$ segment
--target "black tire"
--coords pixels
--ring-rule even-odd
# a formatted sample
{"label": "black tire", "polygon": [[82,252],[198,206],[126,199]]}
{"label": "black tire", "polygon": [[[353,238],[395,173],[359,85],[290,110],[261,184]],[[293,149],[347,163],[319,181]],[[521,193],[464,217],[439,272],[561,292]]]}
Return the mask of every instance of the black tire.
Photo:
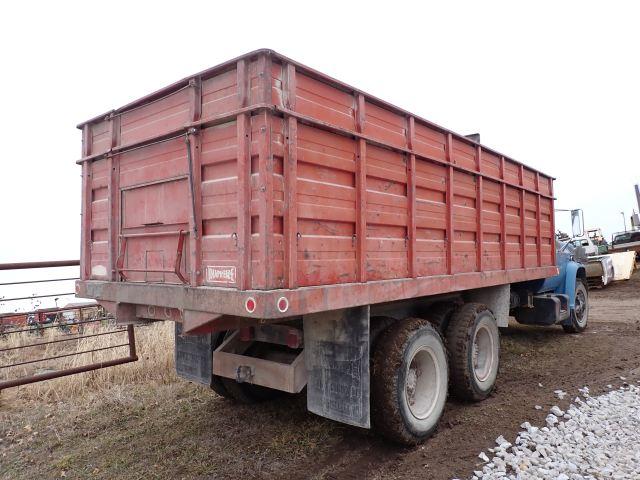
{"label": "black tire", "polygon": [[449,324],[446,335],[450,366],[451,392],[456,398],[466,401],[480,401],[488,397],[494,387],[498,372],[500,343],[499,332],[496,321],[492,313],[485,305],[477,303],[466,303],[455,311]]}
{"label": "black tire", "polygon": [[222,382],[222,378],[216,375],[212,375],[211,384],[210,382],[210,387],[215,393],[224,398],[229,399],[233,399],[233,398],[226,389]]}
{"label": "black tire", "polygon": [[239,403],[246,404],[252,404],[272,400],[283,394],[283,392],[265,387],[248,383],[239,383],[232,379],[221,377],[221,382],[229,396],[227,397]]}
{"label": "black tire", "polygon": [[424,318],[437,327],[443,337],[447,329],[453,313],[455,309],[455,305],[452,303],[437,303],[429,306]]}
{"label": "black tire", "polygon": [[393,324],[399,321],[391,317],[381,316],[371,317],[370,320],[369,338],[370,344],[370,351],[373,351],[378,340],[382,333],[386,330]]}
{"label": "black tire", "polygon": [[404,445],[415,445],[425,440],[434,433],[445,406],[448,387],[448,375],[447,356],[443,341],[437,329],[424,319],[410,318],[393,324],[380,335],[372,356],[371,385],[372,423],[375,430],[388,439]]}
{"label": "black tire", "polygon": [[566,333],[581,333],[587,329],[588,325],[589,304],[588,301],[588,289],[584,280],[580,278],[576,279],[575,300],[576,308],[571,310],[570,315],[569,323],[561,325]]}

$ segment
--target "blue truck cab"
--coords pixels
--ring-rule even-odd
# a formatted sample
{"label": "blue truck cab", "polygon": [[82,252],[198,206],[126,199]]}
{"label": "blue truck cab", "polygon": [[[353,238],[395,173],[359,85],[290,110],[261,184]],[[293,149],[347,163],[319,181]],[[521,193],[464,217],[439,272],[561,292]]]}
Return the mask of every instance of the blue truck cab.
{"label": "blue truck cab", "polygon": [[517,286],[513,289],[511,305],[511,312],[519,323],[537,325],[561,325],[565,331],[572,333],[580,333],[586,329],[588,318],[588,295],[585,266],[581,263],[585,258],[583,249],[575,246],[570,242],[564,242],[556,241],[556,259],[559,271],[558,275],[535,282],[530,282]]}

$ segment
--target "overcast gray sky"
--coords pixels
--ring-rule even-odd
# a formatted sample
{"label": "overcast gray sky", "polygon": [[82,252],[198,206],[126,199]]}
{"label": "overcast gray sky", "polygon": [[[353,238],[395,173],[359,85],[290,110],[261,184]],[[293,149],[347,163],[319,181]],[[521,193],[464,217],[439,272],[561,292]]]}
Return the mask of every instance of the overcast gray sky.
{"label": "overcast gray sky", "polygon": [[[191,74],[261,46],[271,48],[459,133],[481,132],[483,143],[556,177],[557,208],[584,208],[587,226],[600,226],[608,235],[623,228],[621,210],[628,216],[636,208],[633,185],[640,181],[639,127],[640,101],[640,3],[631,1],[439,2],[249,2],[124,2],[111,0],[107,2],[2,2],[0,8],[2,173],[0,189],[0,262],[26,260],[73,258],[79,257],[80,169],[74,162],[80,155],[80,133],[74,125]],[[568,225],[568,215],[559,214],[558,225]]]}

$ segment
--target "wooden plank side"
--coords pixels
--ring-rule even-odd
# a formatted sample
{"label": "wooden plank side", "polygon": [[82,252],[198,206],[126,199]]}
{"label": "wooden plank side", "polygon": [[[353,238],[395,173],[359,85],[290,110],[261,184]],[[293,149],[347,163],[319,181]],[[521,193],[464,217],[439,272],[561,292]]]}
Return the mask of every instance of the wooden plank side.
{"label": "wooden plank side", "polygon": [[408,180],[407,156],[397,152],[375,146],[367,145],[366,190],[367,251],[366,256],[367,280],[373,280],[408,277],[409,273],[407,228],[409,219],[407,188]]}
{"label": "wooden plank side", "polygon": [[416,252],[417,276],[439,275],[447,272],[446,244],[447,226],[447,196],[446,192],[447,184],[448,168],[433,162],[425,161],[416,157],[415,172],[415,196]]}
{"label": "wooden plank side", "polygon": [[89,239],[88,246],[90,253],[90,275],[91,279],[106,280],[111,278],[110,265],[110,249],[109,245],[111,217],[110,186],[112,179],[112,167],[110,158],[105,158],[92,162],[89,183],[89,207],[87,212],[90,220]]}
{"label": "wooden plank side", "polygon": [[[191,283],[199,285],[206,265],[195,259],[206,256],[209,263],[220,260],[238,268],[238,287],[266,289],[409,277],[549,265],[554,256],[552,180],[543,174],[418,118],[286,60],[271,52],[260,52],[203,78],[202,84],[187,85],[116,114],[126,143],[169,132],[179,119],[180,127],[248,106],[235,121],[227,119],[201,129],[212,137],[220,133],[207,155],[202,154],[201,136],[192,136],[192,158],[201,161],[193,176],[200,175],[197,211],[203,218],[190,220],[193,227],[207,237],[199,248],[196,235],[189,242]],[[108,159],[106,167],[112,174],[92,180],[83,216],[94,219],[88,228],[89,248],[84,245],[83,257],[106,255],[108,271],[112,272],[117,250],[117,223],[121,216],[115,190],[135,188],[140,183],[166,180],[170,171],[177,177],[186,174],[181,139],[161,141]],[[115,122],[105,122],[102,117],[89,125],[83,157],[123,144],[104,141],[114,135]],[[107,211],[101,201],[103,187],[108,193]],[[102,248],[103,229],[109,244]]]}
{"label": "wooden plank side", "polygon": [[431,128],[419,122],[416,122],[414,117],[413,116],[414,136],[413,143],[411,149],[418,155],[422,157],[431,158],[443,161],[446,161],[446,151],[447,135],[433,128]]}
{"label": "wooden plank side", "polygon": [[508,186],[505,189],[505,234],[507,258],[507,269],[521,268],[522,258],[523,242],[521,242],[521,191],[514,187]]}
{"label": "wooden plank side", "polygon": [[396,113],[390,111],[371,102],[365,101],[366,105],[365,110],[365,120],[362,132],[382,143],[398,147],[406,147],[407,143],[405,117]]}
{"label": "wooden plank side", "polygon": [[551,200],[544,198],[540,198],[541,218],[541,247],[542,265],[549,265],[553,260],[553,255],[555,252],[555,236],[553,230],[553,213]]}
{"label": "wooden plank side", "polygon": [[488,271],[500,270],[502,267],[501,253],[502,255],[501,242],[502,229],[501,224],[501,184],[490,180],[482,179],[482,218],[481,222],[482,226],[483,247],[482,262],[483,270]]}
{"label": "wooden plank side", "polygon": [[307,75],[299,74],[297,77],[295,96],[295,106],[291,109],[300,113],[330,124],[339,126],[347,129],[354,130],[356,121],[354,115],[356,108],[354,104],[354,96],[348,92],[346,92],[319,81]]}
{"label": "wooden plank side", "polygon": [[[235,68],[206,79],[201,82],[202,99],[201,104],[201,118],[206,119],[227,113],[246,105],[246,85],[241,85],[237,82],[242,82],[246,80],[246,60],[242,59]],[[239,89],[243,90],[242,95],[239,95]],[[241,67],[243,71],[239,71]]]}
{"label": "wooden plank side", "polygon": [[[353,119],[352,102],[348,100],[348,96],[362,95],[364,99],[384,111],[383,117],[398,115],[402,117],[413,116],[409,113],[382,100],[376,98],[350,86],[270,50],[258,50],[208,69],[199,74],[203,79],[208,80],[217,77],[221,78],[240,61],[247,61],[255,71],[251,76],[251,100],[258,100],[257,96],[253,96],[254,84],[258,83],[256,63],[256,58],[267,56],[274,60],[271,70],[274,80],[278,80],[276,67],[278,63],[294,65],[301,76],[317,84],[318,97],[311,102],[321,107],[324,100],[337,96],[344,96],[337,106],[329,108],[335,111],[341,110],[342,117]],[[113,111],[117,114],[121,114],[158,101],[180,92],[185,86],[185,80],[182,80]],[[463,136],[449,131],[422,118],[414,116],[418,127],[423,127],[432,131],[437,134],[447,136],[450,132],[456,140],[473,148],[474,144]],[[81,124],[98,123],[106,116],[102,115]],[[497,152],[483,147],[490,154],[500,156]],[[517,163],[508,158],[508,163]],[[276,102],[277,93],[272,99]],[[272,83],[274,90],[278,87]]]}
{"label": "wooden plank side", "polygon": [[112,130],[114,115],[111,114],[103,120],[90,125],[90,132],[89,134],[92,154],[97,154],[106,152],[112,148]]}
{"label": "wooden plank side", "polygon": [[122,143],[126,144],[153,138],[181,127],[190,122],[190,95],[189,90],[185,88],[156,101],[122,113],[121,126]]}
{"label": "wooden plank side", "polygon": [[537,195],[524,191],[525,207],[524,211],[525,215],[525,265],[528,267],[538,266],[538,224],[536,216],[537,214]]}
{"label": "wooden plank side", "polygon": [[295,187],[296,192],[297,224],[297,274],[299,286],[353,282],[357,280],[356,241],[356,186],[357,142],[350,138],[341,136],[301,124],[297,124],[297,183]]}
{"label": "wooden plank side", "polygon": [[452,135],[452,158],[455,164],[466,168],[473,171],[477,170],[476,152],[476,148],[472,145],[460,138],[454,138]]}
{"label": "wooden plank side", "polygon": [[454,273],[472,272],[478,270],[477,259],[478,244],[477,217],[477,185],[478,181],[477,176],[462,171],[454,170],[453,175],[453,183],[455,187],[455,191],[452,197],[453,223],[453,256],[452,261]]}

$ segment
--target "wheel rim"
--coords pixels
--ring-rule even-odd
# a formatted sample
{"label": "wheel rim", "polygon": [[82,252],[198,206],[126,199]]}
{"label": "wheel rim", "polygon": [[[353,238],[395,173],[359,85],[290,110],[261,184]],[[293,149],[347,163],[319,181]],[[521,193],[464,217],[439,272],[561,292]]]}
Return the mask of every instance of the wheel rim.
{"label": "wheel rim", "polygon": [[576,322],[581,328],[586,324],[587,316],[587,305],[585,292],[579,287],[576,292],[575,305],[574,309],[575,313]]}
{"label": "wheel rim", "polygon": [[405,397],[408,408],[412,415],[417,419],[422,420],[430,416],[436,407],[442,385],[439,370],[439,362],[435,353],[431,348],[426,347],[422,347],[415,352],[409,364],[406,375],[405,392]]}
{"label": "wheel rim", "polygon": [[495,345],[493,336],[487,326],[482,325],[476,330],[472,345],[472,357],[473,371],[476,378],[479,382],[483,382],[491,375],[495,361]]}

